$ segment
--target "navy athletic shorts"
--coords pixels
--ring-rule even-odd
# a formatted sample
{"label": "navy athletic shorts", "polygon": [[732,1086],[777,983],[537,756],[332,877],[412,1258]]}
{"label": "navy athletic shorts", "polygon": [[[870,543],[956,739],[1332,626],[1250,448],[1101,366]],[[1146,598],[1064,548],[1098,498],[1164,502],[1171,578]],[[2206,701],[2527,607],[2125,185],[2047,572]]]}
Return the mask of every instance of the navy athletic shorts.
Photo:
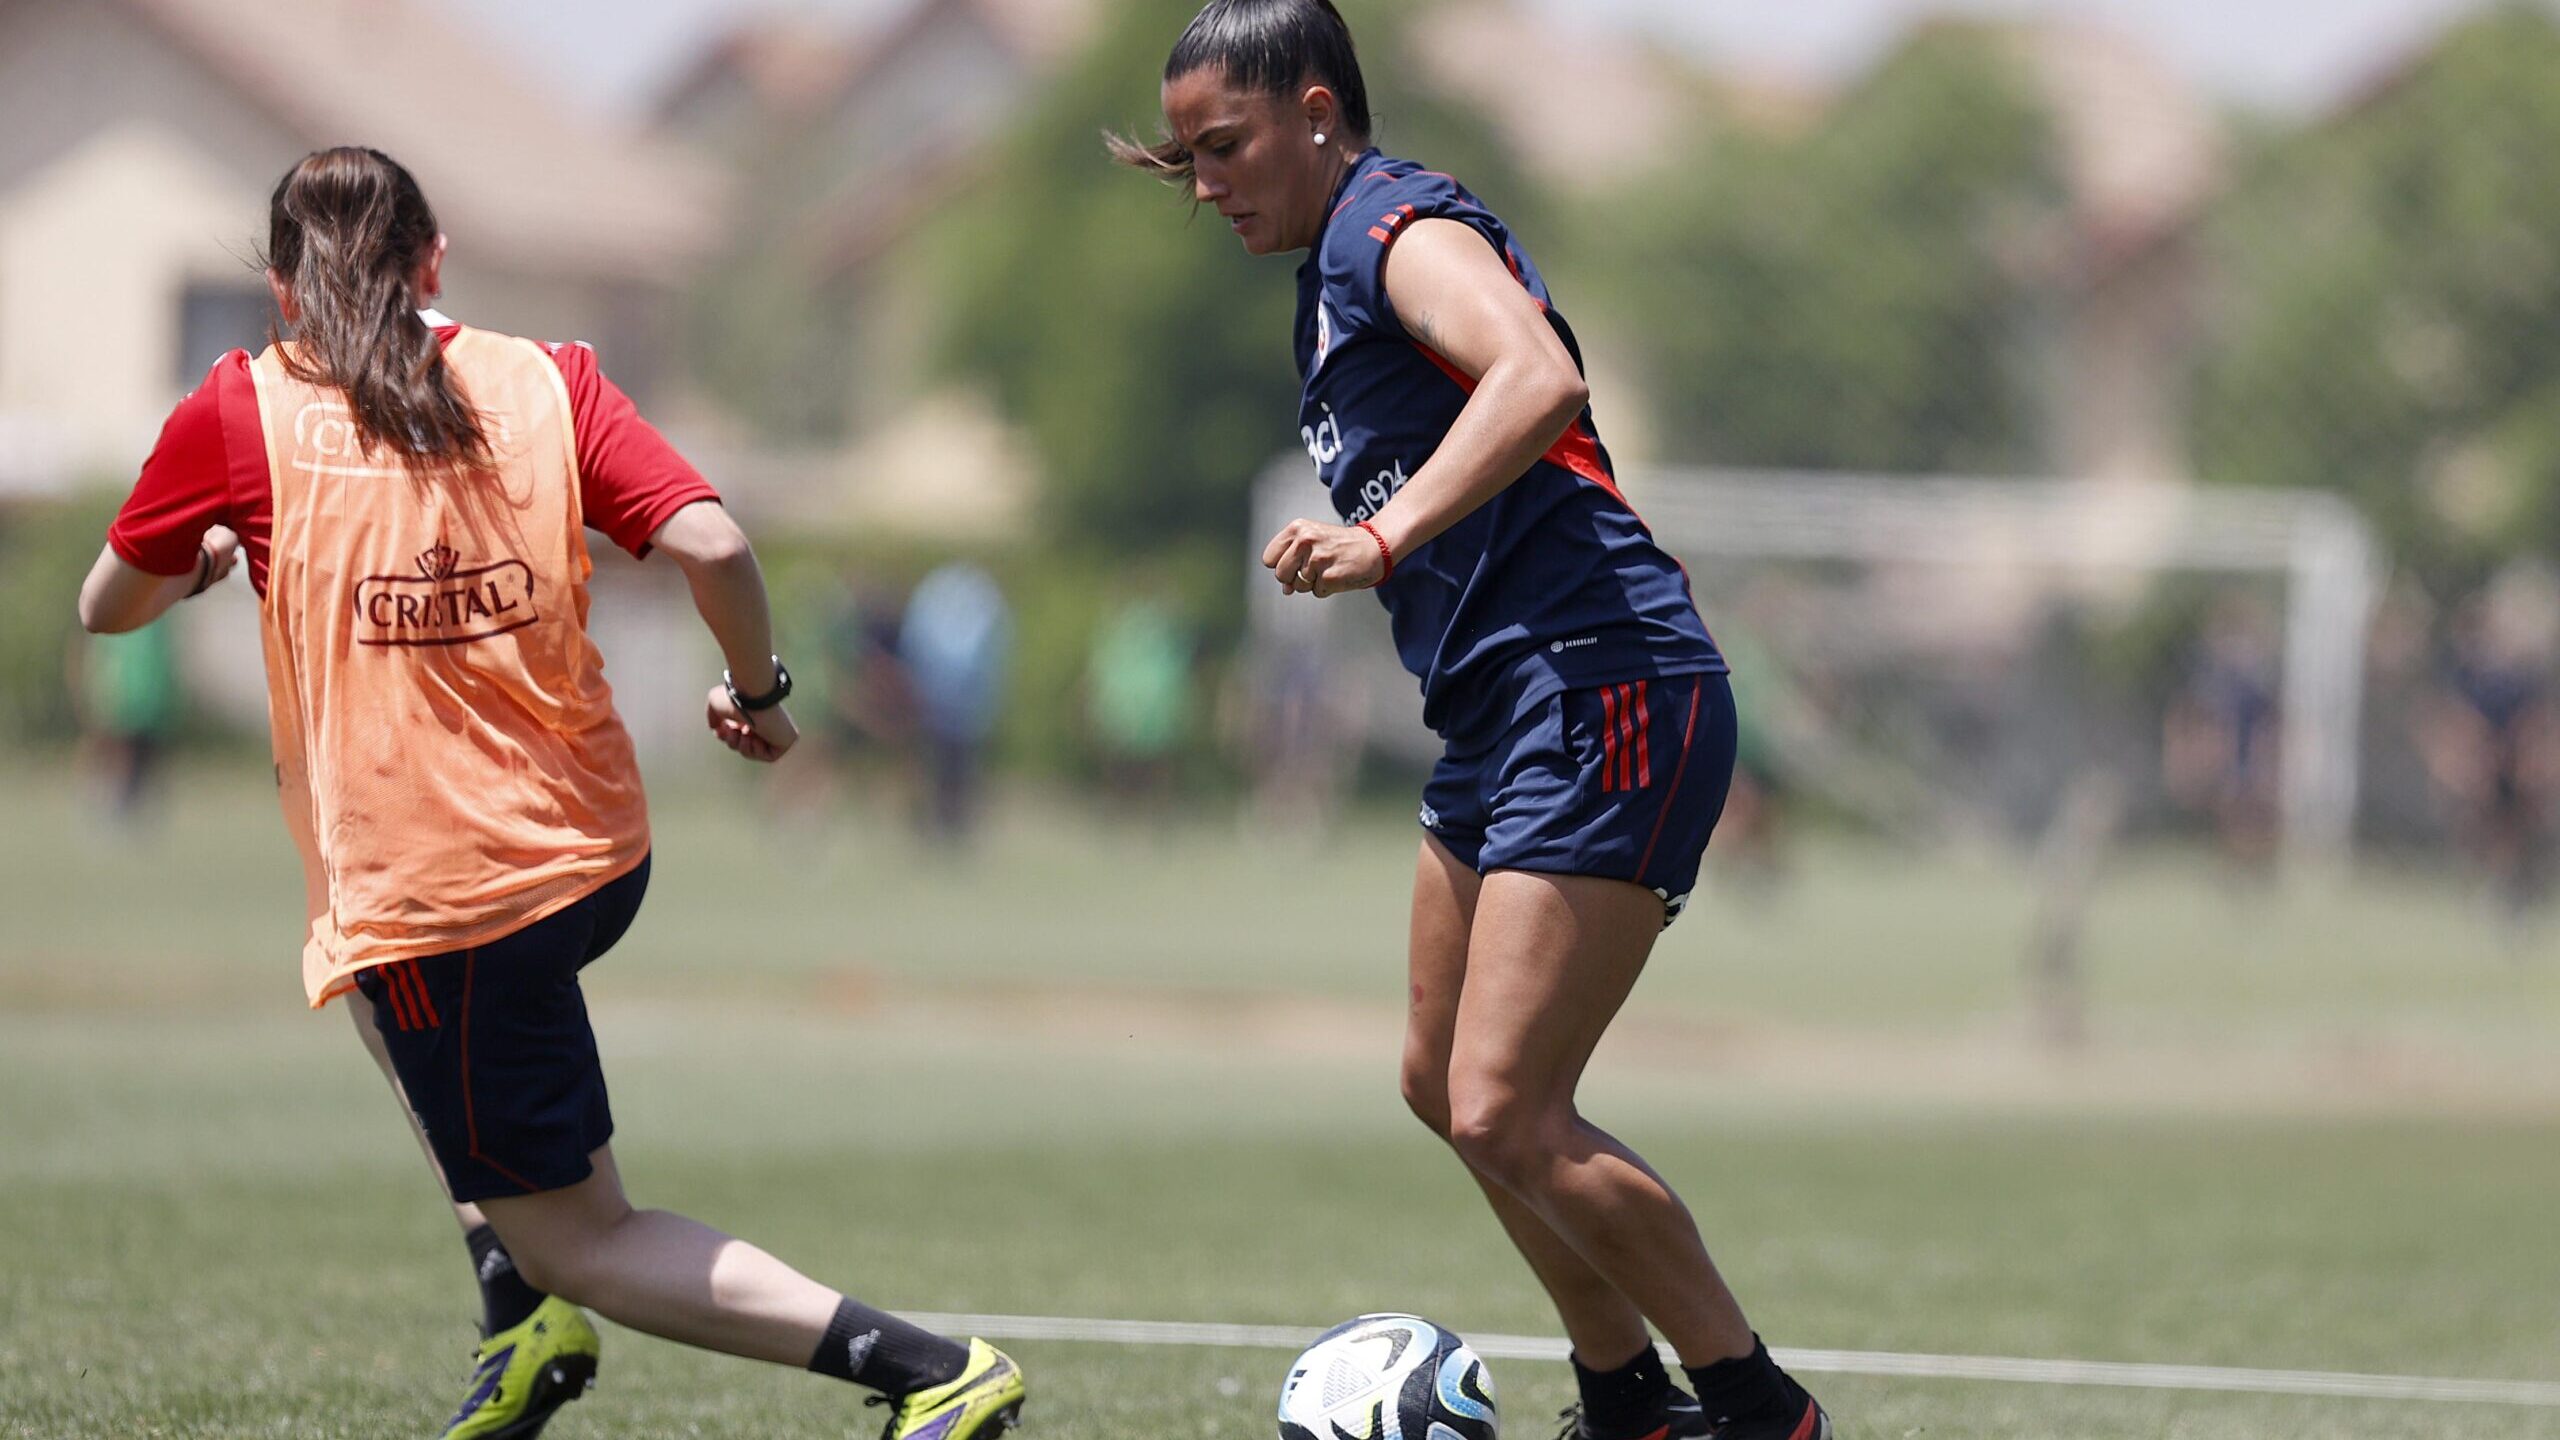
{"label": "navy athletic shorts", "polygon": [[386,1042],[394,1071],[457,1203],[563,1189],[592,1175],[591,1153],[608,1142],[614,1130],[600,1060],[579,983],[580,970],[618,942],[635,917],[646,889],[650,863],[645,857],[634,869],[568,907],[494,942],[458,952],[379,965],[357,973],[356,983],[373,1005],[374,1023]]}
{"label": "navy athletic shorts", "polygon": [[1492,747],[1469,754],[1443,756],[1426,786],[1419,820],[1429,832],[1479,875],[1502,869],[1630,880],[1654,891],[1665,904],[1665,926],[1678,917],[1694,887],[1708,840],[1725,804],[1736,758],[1736,713],[1729,683],[1723,674],[1701,672],[1562,692],[1528,709]]}

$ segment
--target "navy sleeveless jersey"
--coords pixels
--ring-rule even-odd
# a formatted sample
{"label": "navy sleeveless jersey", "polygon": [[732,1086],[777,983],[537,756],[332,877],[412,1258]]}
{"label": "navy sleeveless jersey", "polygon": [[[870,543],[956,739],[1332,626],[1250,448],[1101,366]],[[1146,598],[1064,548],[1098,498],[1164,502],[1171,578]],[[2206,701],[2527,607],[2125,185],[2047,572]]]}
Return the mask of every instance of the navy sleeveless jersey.
{"label": "navy sleeveless jersey", "polygon": [[[1623,498],[1587,407],[1557,444],[1513,484],[1414,553],[1396,557],[1393,579],[1378,589],[1403,663],[1421,681],[1425,721],[1457,751],[1492,743],[1513,720],[1558,691],[1726,668],[1696,609],[1686,577]],[[1385,260],[1394,239],[1416,221],[1441,217],[1466,224],[1487,239],[1543,310],[1580,366],[1580,351],[1533,264],[1498,219],[1450,177],[1371,150],[1358,160],[1333,198],[1330,220],[1300,273],[1296,347],[1302,381],[1301,436],[1345,524],[1371,518],[1430,459],[1469,398],[1474,382],[1404,330],[1385,293]]]}

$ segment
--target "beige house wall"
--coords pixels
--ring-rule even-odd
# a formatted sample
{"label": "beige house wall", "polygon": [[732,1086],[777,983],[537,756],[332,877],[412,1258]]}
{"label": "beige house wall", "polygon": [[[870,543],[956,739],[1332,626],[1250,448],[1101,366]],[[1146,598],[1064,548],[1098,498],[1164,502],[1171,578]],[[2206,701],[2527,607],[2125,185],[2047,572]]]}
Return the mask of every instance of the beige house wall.
{"label": "beige house wall", "polygon": [[158,121],[140,120],[95,134],[0,196],[0,424],[29,448],[76,472],[102,468],[129,471],[146,450],[170,407],[198,378],[180,376],[180,301],[190,284],[255,285],[244,219],[259,213],[264,198]]}

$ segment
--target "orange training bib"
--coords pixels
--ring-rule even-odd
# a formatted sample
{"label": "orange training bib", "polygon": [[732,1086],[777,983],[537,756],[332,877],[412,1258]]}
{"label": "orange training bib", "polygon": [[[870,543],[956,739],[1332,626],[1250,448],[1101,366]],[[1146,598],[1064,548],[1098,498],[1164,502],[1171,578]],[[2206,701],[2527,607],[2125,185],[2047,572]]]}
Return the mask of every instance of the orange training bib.
{"label": "orange training bib", "polygon": [[533,342],[463,328],[444,351],[452,375],[480,413],[498,464],[490,474],[416,475],[384,448],[364,454],[343,392],[293,380],[273,347],[252,363],[273,496],[272,552],[262,618],[280,801],[304,863],[310,921],[302,962],[309,1001],[319,1007],[369,965],[483,945],[573,903],[636,865],[649,847],[645,805],[635,759],[586,629],[591,561],[585,544],[569,398],[555,365]]}

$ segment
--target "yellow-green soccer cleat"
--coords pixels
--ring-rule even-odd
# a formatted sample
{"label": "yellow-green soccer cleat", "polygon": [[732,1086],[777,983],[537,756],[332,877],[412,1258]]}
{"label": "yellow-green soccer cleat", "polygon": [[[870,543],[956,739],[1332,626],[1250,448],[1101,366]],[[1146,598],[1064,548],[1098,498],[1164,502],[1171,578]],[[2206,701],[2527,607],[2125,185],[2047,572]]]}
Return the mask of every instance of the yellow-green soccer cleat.
{"label": "yellow-green soccer cleat", "polygon": [[882,1440],[992,1440],[1017,1424],[1026,1391],[1020,1369],[1010,1358],[980,1339],[969,1340],[969,1358],[959,1378],[900,1398],[876,1396],[866,1403],[893,1405],[892,1415],[882,1434]]}
{"label": "yellow-green soccer cleat", "polygon": [[442,1434],[444,1440],[531,1440],[561,1406],[581,1397],[594,1383],[600,1349],[599,1336],[581,1309],[557,1297],[546,1297],[528,1319],[483,1341],[477,1352],[470,1392]]}

